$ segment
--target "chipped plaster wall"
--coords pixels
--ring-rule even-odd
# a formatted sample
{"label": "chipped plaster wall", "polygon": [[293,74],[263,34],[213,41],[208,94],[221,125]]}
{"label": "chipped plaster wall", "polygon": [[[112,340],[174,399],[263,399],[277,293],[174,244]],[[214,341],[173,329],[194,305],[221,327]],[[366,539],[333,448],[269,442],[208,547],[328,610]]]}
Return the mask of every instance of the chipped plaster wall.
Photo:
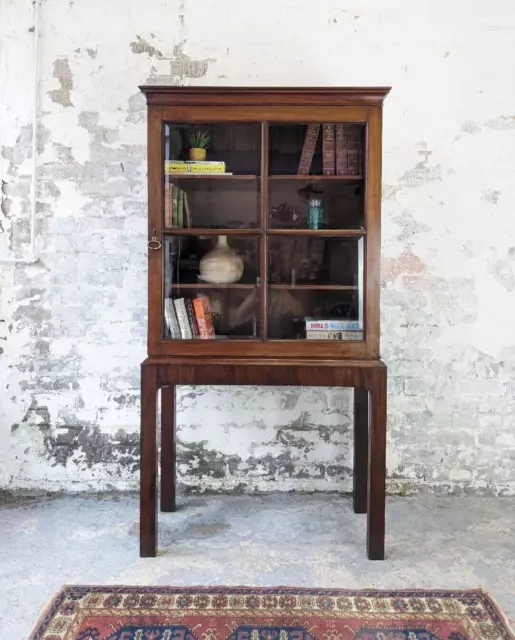
{"label": "chipped plaster wall", "polygon": [[[0,385],[0,487],[74,490],[137,487],[139,362],[145,357],[146,288],[145,167],[146,156],[145,103],[136,86],[150,79],[187,84],[394,85],[385,110],[383,263],[382,270],[382,351],[390,371],[388,468],[392,490],[428,489],[515,494],[515,321],[515,226],[513,222],[515,147],[515,89],[509,69],[515,56],[515,5],[510,1],[403,2],[396,0],[344,3],[333,0],[310,3],[263,0],[259,3],[155,0],[118,2],[43,0],[41,9],[40,114],[38,125],[38,166],[37,265],[0,265]],[[192,489],[350,489],[349,394],[338,390],[182,388],[179,399],[180,471],[183,482]],[[28,0],[0,0],[1,257],[21,256],[29,240],[32,117],[32,3]]]}

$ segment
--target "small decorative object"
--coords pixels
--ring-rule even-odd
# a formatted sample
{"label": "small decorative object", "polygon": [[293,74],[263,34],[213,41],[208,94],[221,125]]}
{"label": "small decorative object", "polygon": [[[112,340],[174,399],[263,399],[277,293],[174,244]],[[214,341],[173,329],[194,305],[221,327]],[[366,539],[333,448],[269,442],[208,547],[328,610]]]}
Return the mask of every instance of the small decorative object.
{"label": "small decorative object", "polygon": [[200,277],[203,281],[217,284],[237,282],[242,277],[244,268],[243,261],[234,250],[229,247],[226,235],[220,235],[216,247],[210,251],[201,259],[199,267]]}
{"label": "small decorative object", "polygon": [[313,190],[309,198],[308,203],[308,229],[319,229],[323,227],[323,207],[322,203],[321,192]]}
{"label": "small decorative object", "polygon": [[272,213],[271,220],[273,228],[295,228],[299,226],[300,218],[296,210],[296,208],[284,202],[281,204],[272,208]]}
{"label": "small decorative object", "polygon": [[210,144],[211,138],[210,134],[206,131],[202,129],[198,129],[190,134],[189,139],[190,148],[189,153],[190,160],[195,161],[205,161],[206,157],[206,151]]}

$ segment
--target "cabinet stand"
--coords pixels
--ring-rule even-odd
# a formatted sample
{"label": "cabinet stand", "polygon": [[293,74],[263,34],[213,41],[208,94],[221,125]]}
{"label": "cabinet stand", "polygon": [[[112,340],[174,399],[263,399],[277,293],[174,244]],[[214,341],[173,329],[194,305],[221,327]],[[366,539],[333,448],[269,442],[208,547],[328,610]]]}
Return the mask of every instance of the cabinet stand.
{"label": "cabinet stand", "polygon": [[155,557],[157,546],[157,480],[158,476],[157,437],[157,392],[161,389],[161,478],[160,507],[162,511],[176,511],[176,448],[175,439],[176,423],[175,398],[177,385],[253,385],[354,387],[354,449],[353,504],[355,513],[367,513],[367,555],[370,560],[384,560],[385,522],[385,474],[386,452],[387,368],[381,360],[316,360],[284,359],[210,358],[155,357],[146,359],[141,366],[141,471],[140,494],[140,557]]}

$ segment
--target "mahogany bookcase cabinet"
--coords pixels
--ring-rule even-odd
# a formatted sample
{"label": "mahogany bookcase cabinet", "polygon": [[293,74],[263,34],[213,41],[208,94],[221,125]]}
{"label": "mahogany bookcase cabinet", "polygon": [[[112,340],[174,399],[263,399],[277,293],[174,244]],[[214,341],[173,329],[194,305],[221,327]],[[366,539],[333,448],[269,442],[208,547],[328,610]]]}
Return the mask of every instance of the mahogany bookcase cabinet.
{"label": "mahogany bookcase cabinet", "polygon": [[[249,88],[144,86],[148,109],[148,357],[141,365],[141,412],[140,556],[156,556],[158,488],[157,395],[161,392],[161,461],[160,504],[162,511],[175,511],[175,390],[177,385],[285,385],[354,387],[354,512],[367,514],[367,552],[370,559],[384,559],[385,514],[386,368],[380,357],[380,225],[382,133],[382,105],[389,88]],[[205,161],[194,159],[191,150],[209,142]]]}

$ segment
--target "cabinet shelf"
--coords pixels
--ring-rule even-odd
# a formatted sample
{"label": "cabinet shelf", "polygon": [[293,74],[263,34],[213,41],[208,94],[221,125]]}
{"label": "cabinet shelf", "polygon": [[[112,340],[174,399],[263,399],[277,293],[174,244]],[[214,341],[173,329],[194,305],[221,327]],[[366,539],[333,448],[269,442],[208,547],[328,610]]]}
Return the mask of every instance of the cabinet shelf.
{"label": "cabinet shelf", "polygon": [[163,234],[167,236],[173,235],[188,236],[203,236],[234,235],[259,236],[262,232],[258,229],[254,228],[248,229],[236,229],[232,228],[228,229],[220,228],[197,228],[193,227],[185,228],[177,228],[167,227],[162,230]]}
{"label": "cabinet shelf", "polygon": [[171,173],[164,175],[171,180],[185,180],[189,181],[198,180],[202,181],[204,180],[211,181],[209,180],[222,181],[257,181],[260,177],[256,175],[238,174],[229,175],[221,173],[222,174],[209,174],[187,173]]}
{"label": "cabinet shelf", "polygon": [[177,228],[167,227],[162,230],[163,235],[170,236],[176,235],[185,236],[203,236],[234,235],[257,236],[263,235],[276,236],[307,236],[330,237],[359,237],[367,235],[366,230],[362,229],[271,229],[264,231],[256,228],[246,229],[202,228]]}
{"label": "cabinet shelf", "polygon": [[361,237],[367,235],[366,230],[362,229],[284,229],[268,229],[266,233],[271,236],[307,236],[330,237]]}
{"label": "cabinet shelf", "polygon": [[359,287],[351,285],[327,285],[305,284],[300,285],[282,284],[273,284],[269,285],[271,289],[280,290],[302,290],[307,291],[311,290],[328,291],[357,291]]}
{"label": "cabinet shelf", "polygon": [[363,175],[316,175],[294,174],[285,174],[277,175],[268,175],[269,180],[276,181],[280,180],[283,181],[289,181],[293,180],[298,181],[318,182],[331,181],[359,181],[363,180]]}
{"label": "cabinet shelf", "polygon": [[178,284],[174,283],[170,286],[175,289],[245,289],[250,290],[255,289],[259,287],[259,285],[255,284],[225,283],[226,284],[206,283],[182,283]]}

